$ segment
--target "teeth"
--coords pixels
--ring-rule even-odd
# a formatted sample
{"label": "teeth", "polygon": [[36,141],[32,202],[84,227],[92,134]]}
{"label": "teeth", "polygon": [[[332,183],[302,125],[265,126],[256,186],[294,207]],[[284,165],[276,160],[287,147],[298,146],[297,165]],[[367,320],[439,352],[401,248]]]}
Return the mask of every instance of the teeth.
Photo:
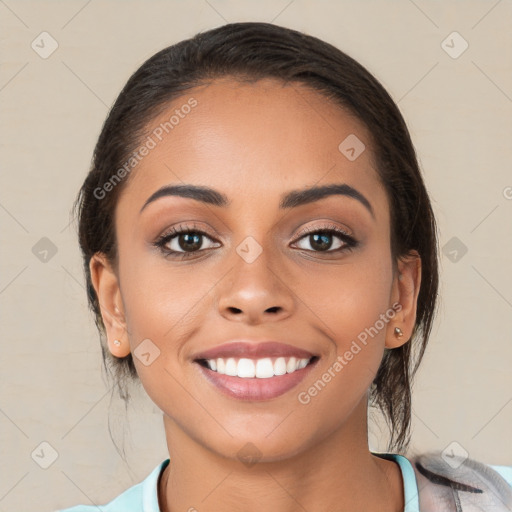
{"label": "teeth", "polygon": [[252,360],[243,358],[239,360],[237,368],[237,376],[244,378],[251,378],[255,377],[255,366]]}
{"label": "teeth", "polygon": [[[273,371],[274,375],[283,375],[287,373],[287,368],[286,361],[284,357],[278,357],[274,363],[273,367]],[[306,363],[310,360],[308,359]]]}
{"label": "teeth", "polygon": [[309,363],[310,359],[306,358],[300,359],[293,357],[287,358],[283,357],[279,357],[274,360],[271,358],[264,358],[255,360],[246,358],[241,358],[238,360],[234,358],[229,358],[226,360],[223,358],[211,359],[207,360],[207,364],[210,369],[220,374],[231,376],[237,376],[241,378],[269,378],[295,372],[297,370],[304,368]]}
{"label": "teeth", "polygon": [[295,357],[291,357],[288,361],[286,368],[287,373],[291,373],[297,369],[296,359]]}
{"label": "teeth", "polygon": [[301,359],[299,362],[298,369],[302,369],[303,368],[308,364],[309,360],[305,359]]}
{"label": "teeth", "polygon": [[269,378],[274,376],[274,371],[272,361],[270,358],[266,358],[257,360],[256,365],[256,378]]}
{"label": "teeth", "polygon": [[237,374],[237,364],[234,358],[229,358],[226,363],[225,368],[225,374],[231,376],[236,376]]}

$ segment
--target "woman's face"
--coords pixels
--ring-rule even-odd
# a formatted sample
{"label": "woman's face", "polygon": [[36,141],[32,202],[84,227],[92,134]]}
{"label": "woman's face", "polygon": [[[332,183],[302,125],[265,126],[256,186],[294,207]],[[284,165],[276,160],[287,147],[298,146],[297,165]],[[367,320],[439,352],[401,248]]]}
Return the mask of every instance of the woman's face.
{"label": "woman's face", "polygon": [[[359,121],[317,93],[297,84],[285,85],[269,78],[248,85],[225,79],[189,91],[152,122],[148,133],[156,143],[135,167],[117,205],[115,222],[120,262],[116,274],[100,256],[91,261],[92,278],[100,300],[111,352],[120,358],[132,352],[140,380],[148,395],[165,414],[166,427],[221,455],[235,458],[249,441],[265,460],[276,460],[306,450],[341,429],[352,428],[366,439],[366,394],[380,364],[385,346],[395,348],[408,340],[412,332],[419,279],[418,259],[398,263],[402,279],[394,272],[390,246],[390,214],[386,194],[375,169],[368,132]],[[306,368],[278,376],[251,379],[235,376],[223,376],[197,362],[196,355],[237,339],[253,344],[270,340],[289,345],[281,355],[292,368],[287,355],[295,347],[316,356]],[[227,200],[225,205],[164,193],[147,202],[158,189],[179,185],[207,187]],[[339,184],[337,193],[293,201],[288,194]],[[193,232],[162,241],[160,248],[154,244],[173,227]],[[244,352],[233,352],[236,372],[239,358],[250,358],[255,368],[269,366]],[[175,116],[167,134],[160,125]],[[405,334],[400,340],[393,333],[397,325]],[[339,229],[341,234],[320,233],[328,229]],[[111,343],[116,337],[123,342],[119,348]],[[243,368],[252,372],[251,362]]]}

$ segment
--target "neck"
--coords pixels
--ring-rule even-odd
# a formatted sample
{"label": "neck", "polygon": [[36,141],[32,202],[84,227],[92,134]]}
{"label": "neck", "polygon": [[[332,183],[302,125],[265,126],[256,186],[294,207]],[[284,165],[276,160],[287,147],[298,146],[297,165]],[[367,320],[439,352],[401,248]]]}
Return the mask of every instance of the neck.
{"label": "neck", "polygon": [[403,483],[400,469],[396,463],[373,455],[369,452],[366,434],[366,400],[357,405],[360,419],[364,412],[364,421],[350,421],[313,446],[285,459],[269,462],[262,459],[254,464],[243,465],[237,458],[227,458],[211,451],[191,438],[170,418],[164,414],[164,422],[170,459],[159,484],[159,499],[161,512],[189,511],[212,512],[223,510],[234,512],[254,512],[264,510],[276,512],[290,512],[316,510],[335,510],[339,512],[352,512],[356,510],[378,510],[382,512],[401,512],[404,508]]}

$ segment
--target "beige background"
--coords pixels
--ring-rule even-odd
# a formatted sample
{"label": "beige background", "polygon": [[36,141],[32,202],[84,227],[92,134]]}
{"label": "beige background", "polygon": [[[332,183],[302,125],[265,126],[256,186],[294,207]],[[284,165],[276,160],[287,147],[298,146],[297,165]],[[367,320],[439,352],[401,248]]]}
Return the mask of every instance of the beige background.
{"label": "beige background", "polygon": [[[457,262],[442,254],[441,310],[414,390],[413,441],[409,454],[430,449],[443,449],[456,440],[472,457],[493,464],[512,464],[511,432],[512,418],[512,177],[511,166],[512,114],[512,1],[300,1],[102,1],[33,2],[0,0],[1,74],[0,79],[2,172],[0,192],[1,252],[0,294],[2,339],[0,418],[2,461],[0,472],[0,511],[42,512],[76,504],[104,503],[142,479],[167,455],[161,415],[140,389],[125,418],[120,399],[112,400],[110,419],[114,437],[121,446],[125,424],[128,469],[113,446],[108,429],[110,394],[102,375],[99,342],[87,304],[76,237],[69,215],[72,202],[87,172],[92,150],[107,111],[131,73],[157,50],[201,31],[229,22],[253,20],[270,21],[307,32],[331,42],[360,61],[381,81],[398,103],[409,126],[433,201],[441,232],[441,247],[455,236],[469,249]],[[441,47],[444,39],[456,30],[470,45],[458,58],[453,58]],[[46,30],[60,46],[45,60],[30,46]],[[31,250],[43,236],[51,240],[58,251],[44,264]],[[383,451],[386,439],[374,428],[370,438],[371,449]],[[50,457],[53,449],[59,456],[46,470],[37,462]],[[462,41],[449,42],[457,52]]]}

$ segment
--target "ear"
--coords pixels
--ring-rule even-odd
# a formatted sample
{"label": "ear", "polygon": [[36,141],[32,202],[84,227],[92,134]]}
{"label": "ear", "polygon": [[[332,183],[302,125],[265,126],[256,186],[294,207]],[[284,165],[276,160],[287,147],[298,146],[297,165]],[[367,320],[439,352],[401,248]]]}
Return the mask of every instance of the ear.
{"label": "ear", "polygon": [[[391,299],[391,303],[397,306],[393,308],[395,311],[395,315],[388,325],[386,336],[385,347],[391,349],[399,347],[409,341],[412,336],[416,320],[417,302],[421,281],[421,259],[417,251],[411,251],[408,255],[399,259],[397,263],[397,271],[393,279]],[[402,336],[395,334],[395,328],[399,328],[402,332]]]}
{"label": "ear", "polygon": [[[90,258],[89,266],[92,283],[97,295],[100,307],[102,319],[106,329],[108,348],[113,355],[120,358],[127,356],[130,352],[130,348],[127,333],[124,307],[122,300],[118,279],[109,261],[104,253],[97,253]],[[120,341],[120,344],[114,344],[114,340]]]}

